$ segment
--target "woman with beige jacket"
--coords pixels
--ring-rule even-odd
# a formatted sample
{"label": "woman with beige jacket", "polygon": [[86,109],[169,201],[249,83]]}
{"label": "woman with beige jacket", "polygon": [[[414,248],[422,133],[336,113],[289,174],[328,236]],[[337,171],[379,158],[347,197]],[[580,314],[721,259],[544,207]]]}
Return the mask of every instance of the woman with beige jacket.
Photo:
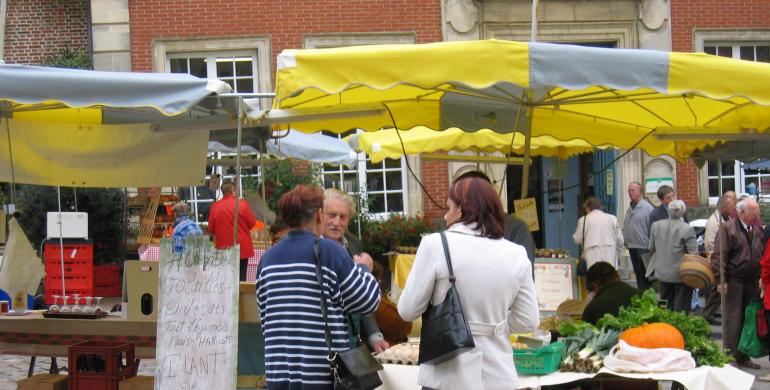
{"label": "woman with beige jacket", "polygon": [[586,260],[588,269],[597,262],[602,261],[607,262],[617,269],[618,267],[618,250],[623,247],[624,240],[621,229],[618,227],[617,219],[614,215],[603,212],[601,203],[596,197],[590,197],[583,202],[584,216],[578,219],[576,230],[573,236],[574,242],[582,247],[582,258]]}
{"label": "woman with beige jacket", "polygon": [[[459,180],[449,189],[445,219],[448,227],[446,234],[457,290],[471,329],[476,347],[449,360],[438,364],[421,364],[417,384],[430,389],[517,389],[518,379],[508,337],[509,333],[533,332],[539,324],[538,304],[531,272],[531,265],[524,247],[503,239],[504,215],[499,199],[491,184],[480,178],[472,177]],[[447,265],[440,235],[436,233],[425,237],[418,248],[414,263],[398,303],[398,310],[403,320],[412,321],[423,315],[429,304],[436,305],[442,303],[450,285]]]}

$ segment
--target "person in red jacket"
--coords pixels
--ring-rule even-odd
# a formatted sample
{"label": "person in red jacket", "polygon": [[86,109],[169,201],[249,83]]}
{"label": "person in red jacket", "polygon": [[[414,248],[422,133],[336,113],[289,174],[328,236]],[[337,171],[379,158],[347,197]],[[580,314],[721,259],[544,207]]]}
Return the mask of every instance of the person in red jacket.
{"label": "person in red jacket", "polygon": [[[226,180],[221,186],[223,198],[213,203],[210,209],[208,224],[208,229],[209,233],[214,239],[215,248],[220,249],[232,247],[234,244],[235,192],[234,194],[235,187],[232,181]],[[240,246],[240,281],[246,281],[246,276],[248,259],[254,255],[254,248],[250,233],[251,228],[257,223],[256,219],[246,200],[240,198],[238,206],[238,237],[237,242]]]}

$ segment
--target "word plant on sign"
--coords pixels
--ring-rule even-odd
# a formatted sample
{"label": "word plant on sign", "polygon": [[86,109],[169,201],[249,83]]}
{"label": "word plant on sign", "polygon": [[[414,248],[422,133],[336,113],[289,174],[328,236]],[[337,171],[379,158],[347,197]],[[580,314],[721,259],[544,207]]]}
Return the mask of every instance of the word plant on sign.
{"label": "word plant on sign", "polygon": [[204,389],[236,389],[238,335],[239,247],[220,250],[214,249],[207,236],[188,236],[182,253],[173,253],[171,239],[161,240],[159,290],[159,309],[157,327],[155,389],[177,389],[181,390]]}

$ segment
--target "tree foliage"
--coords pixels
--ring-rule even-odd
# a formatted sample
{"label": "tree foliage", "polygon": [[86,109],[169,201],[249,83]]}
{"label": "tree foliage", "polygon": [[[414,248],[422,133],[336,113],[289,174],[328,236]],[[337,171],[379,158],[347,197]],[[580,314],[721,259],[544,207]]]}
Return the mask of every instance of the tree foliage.
{"label": "tree foliage", "polygon": [[[89,227],[89,236],[94,240],[94,260],[96,264],[119,262],[123,255],[125,223],[123,218],[124,196],[122,191],[115,189],[81,188],[74,190],[70,188],[61,188],[62,211],[67,212],[76,211],[88,213]],[[47,212],[58,211],[56,187],[28,185],[22,185],[17,195],[17,208],[20,212],[18,219],[21,226],[34,246],[39,248],[46,235]]]}

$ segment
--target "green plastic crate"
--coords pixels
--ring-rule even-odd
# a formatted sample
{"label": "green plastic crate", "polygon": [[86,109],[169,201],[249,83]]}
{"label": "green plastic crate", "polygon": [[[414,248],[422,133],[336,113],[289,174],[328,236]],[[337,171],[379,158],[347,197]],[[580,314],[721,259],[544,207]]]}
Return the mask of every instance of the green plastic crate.
{"label": "green plastic crate", "polygon": [[558,371],[560,366],[565,347],[564,343],[559,341],[537,349],[518,349],[513,351],[515,366],[517,370],[518,374],[549,374]]}

